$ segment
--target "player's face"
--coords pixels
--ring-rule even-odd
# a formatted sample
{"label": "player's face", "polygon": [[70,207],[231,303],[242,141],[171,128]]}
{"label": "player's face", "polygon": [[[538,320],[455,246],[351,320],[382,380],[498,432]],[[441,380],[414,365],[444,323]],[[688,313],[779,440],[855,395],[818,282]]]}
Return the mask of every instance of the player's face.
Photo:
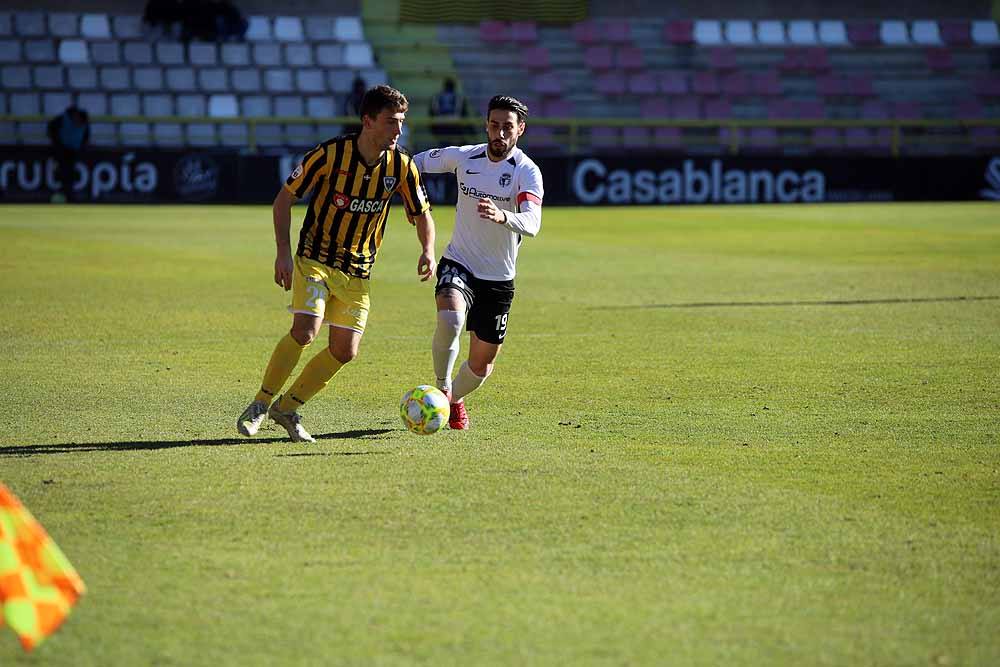
{"label": "player's face", "polygon": [[519,121],[517,114],[511,111],[495,109],[489,113],[486,127],[489,141],[489,151],[491,158],[497,160],[504,159],[516,145],[518,139],[524,132],[525,124]]}
{"label": "player's face", "polygon": [[369,133],[373,140],[380,150],[387,150],[395,148],[405,120],[405,112],[395,111],[391,109],[383,109],[374,119],[365,115],[363,119],[364,130]]}

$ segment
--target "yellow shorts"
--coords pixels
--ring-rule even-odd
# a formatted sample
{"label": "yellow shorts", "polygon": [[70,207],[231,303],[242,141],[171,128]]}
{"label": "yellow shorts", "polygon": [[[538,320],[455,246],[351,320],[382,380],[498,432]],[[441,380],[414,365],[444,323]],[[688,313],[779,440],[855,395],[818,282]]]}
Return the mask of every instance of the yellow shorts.
{"label": "yellow shorts", "polygon": [[370,307],[369,280],[349,276],[340,271],[313,260],[295,255],[294,262],[292,293],[292,303],[288,310],[293,313],[313,315],[322,318],[326,325],[349,329],[360,333],[364,332]]}

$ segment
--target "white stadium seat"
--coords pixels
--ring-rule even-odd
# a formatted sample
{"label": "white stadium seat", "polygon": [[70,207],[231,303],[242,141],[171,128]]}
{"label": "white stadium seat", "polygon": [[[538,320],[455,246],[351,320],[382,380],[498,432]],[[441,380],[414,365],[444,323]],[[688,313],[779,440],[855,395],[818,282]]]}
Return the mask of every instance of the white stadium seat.
{"label": "white stadium seat", "polygon": [[337,111],[334,98],[324,96],[322,97],[309,97],[306,101],[306,115],[311,118],[331,118],[339,115]]}
{"label": "white stadium seat", "polygon": [[305,33],[309,41],[324,41],[336,39],[335,30],[335,18],[326,16],[312,16],[305,23]]}
{"label": "white stadium seat", "polygon": [[33,70],[33,79],[36,87],[47,90],[61,90],[65,88],[65,83],[64,70],[62,66],[36,66]]}
{"label": "white stadium seat", "polygon": [[815,45],[818,41],[816,33],[816,26],[812,21],[806,20],[795,20],[789,22],[788,29],[788,39],[790,43],[797,45]]}
{"label": "white stadium seat", "polygon": [[270,18],[263,16],[250,16],[248,20],[248,27],[245,38],[250,41],[255,41],[270,42],[273,38],[271,27]]}
{"label": "white stadium seat", "polygon": [[212,146],[216,145],[216,128],[214,124],[192,123],[187,125],[186,129],[187,141],[191,146]]}
{"label": "white stadium seat", "polygon": [[331,91],[340,93],[347,93],[351,92],[354,76],[352,72],[343,69],[333,70],[328,72],[328,80]]}
{"label": "white stadium seat", "polygon": [[178,147],[184,145],[184,135],[182,125],[178,123],[153,123],[153,139],[156,145],[166,147]]}
{"label": "white stadium seat", "polygon": [[274,115],[280,117],[300,117],[304,115],[304,106],[302,98],[298,96],[279,96],[274,99]]}
{"label": "white stadium seat", "polygon": [[209,96],[209,103],[208,107],[209,115],[213,117],[239,117],[239,112],[236,96],[227,94],[218,94]]}
{"label": "white stadium seat", "polygon": [[369,86],[388,84],[389,82],[387,75],[384,70],[378,68],[362,69],[362,77]]}
{"label": "white stadium seat", "polygon": [[76,90],[96,90],[98,86],[97,68],[90,66],[75,66],[67,68],[67,75],[69,87]]}
{"label": "white stadium seat", "polygon": [[132,93],[117,93],[111,95],[109,104],[113,115],[118,116],[137,116],[141,115],[141,105],[139,95]]}
{"label": "white stadium seat", "polygon": [[35,40],[29,40],[24,43],[24,53],[26,61],[37,63],[51,63],[57,61],[55,42],[50,39],[39,39]]}
{"label": "white stadium seat", "polygon": [[136,122],[126,122],[120,124],[119,131],[122,145],[131,146],[149,146],[151,135],[151,129],[148,123]]}
{"label": "white stadium seat", "polygon": [[279,66],[283,64],[280,45],[272,43],[265,44],[259,43],[253,45],[253,63],[259,67],[270,66]]}
{"label": "white stadium seat", "polygon": [[91,92],[78,94],[77,105],[92,115],[106,115],[108,112],[108,103],[107,94],[100,92]]}
{"label": "white stadium seat", "polygon": [[166,69],[166,85],[167,89],[175,92],[189,92],[197,90],[194,69],[187,67],[175,67]]}
{"label": "white stadium seat", "polygon": [[206,115],[207,108],[205,96],[200,94],[181,94],[176,97],[176,109],[177,115],[187,117],[197,117]]}
{"label": "white stadium seat", "polygon": [[160,42],[155,45],[156,60],[159,64],[166,65],[182,65],[187,64],[184,49],[184,45],[179,43]]}
{"label": "white stadium seat", "polygon": [[325,78],[322,70],[314,69],[304,69],[295,71],[295,80],[297,90],[303,93],[321,93],[326,92],[326,87]]}
{"label": "white stadium seat", "polygon": [[261,91],[261,80],[260,71],[255,68],[240,68],[231,70],[231,82],[233,90],[240,92],[247,92],[252,93]]}
{"label": "white stadium seat", "polygon": [[73,94],[62,92],[50,92],[43,95],[42,113],[50,117],[61,113],[74,103]]}
{"label": "white stadium seat", "polygon": [[136,14],[131,15],[118,15],[112,16],[112,28],[114,36],[118,39],[139,39],[143,38],[142,17]]}
{"label": "white stadium seat", "polygon": [[133,81],[135,88],[144,91],[161,91],[164,87],[164,83],[163,70],[158,67],[138,67],[133,70]]}
{"label": "white stadium seat", "polygon": [[118,142],[117,125],[113,123],[93,122],[91,125],[91,133],[90,142],[96,146],[117,146]]}
{"label": "white stadium seat", "polygon": [[39,95],[36,93],[14,93],[10,95],[10,104],[11,114],[16,115],[39,115],[41,112],[41,104]]}
{"label": "white stadium seat", "polygon": [[149,65],[153,63],[153,48],[151,44],[147,42],[125,42],[122,51],[122,57],[124,62],[132,65]]}
{"label": "white stadium seat", "polygon": [[173,96],[166,94],[150,94],[142,96],[142,111],[144,116],[172,116],[174,113]]}
{"label": "white stadium seat", "polygon": [[89,56],[86,44],[83,40],[64,40],[60,42],[58,52],[60,62],[67,64],[87,64],[89,61]]}
{"label": "white stadium seat", "polygon": [[248,141],[248,129],[246,123],[225,123],[218,126],[220,143],[225,146],[237,146],[242,147],[247,145]]}
{"label": "white stadium seat", "polygon": [[733,45],[742,46],[753,45],[755,42],[753,31],[753,24],[747,20],[731,20],[725,22],[724,27],[725,37],[726,41]]}
{"label": "white stadium seat", "polygon": [[303,39],[303,28],[301,19],[297,17],[279,16],[274,19],[274,35],[276,40],[290,42],[301,42]]}
{"label": "white stadium seat", "polygon": [[334,25],[334,38],[343,42],[357,42],[364,41],[364,35],[360,17],[336,17]]}
{"label": "white stadium seat", "polygon": [[122,62],[121,54],[119,48],[119,44],[116,42],[104,41],[106,42],[94,42],[90,43],[91,60],[96,64],[103,65],[113,65]]}
{"label": "white stadium seat", "polygon": [[342,45],[338,43],[325,43],[317,46],[316,51],[316,59],[318,65],[326,67],[341,67],[344,63],[344,49]]}
{"label": "white stadium seat", "polygon": [[971,32],[971,36],[973,43],[983,45],[995,45],[1000,44],[1000,32],[997,25],[994,21],[982,20],[972,21]]}
{"label": "white stadium seat", "polygon": [[270,69],[265,71],[264,76],[264,86],[266,90],[271,92],[282,93],[292,92],[292,74],[290,70],[284,69]]}
{"label": "white stadium seat", "polygon": [[257,95],[244,97],[241,101],[241,106],[242,116],[250,118],[269,117],[273,115],[271,100],[270,96]]}
{"label": "white stadium seat", "polygon": [[905,45],[909,44],[909,37],[906,22],[898,20],[881,21],[880,28],[880,36],[883,44],[890,45]]}
{"label": "white stadium seat", "polygon": [[834,46],[843,46],[848,45],[848,41],[846,27],[843,21],[837,20],[824,20],[819,22],[819,40],[823,45]]}
{"label": "white stadium seat", "polygon": [[938,23],[930,20],[920,20],[912,22],[911,29],[911,33],[914,43],[924,45],[938,45],[942,44]]}
{"label": "white stadium seat", "polygon": [[189,43],[188,51],[189,61],[191,65],[200,66],[216,66],[218,63],[217,49],[215,44],[196,42]]}
{"label": "white stadium seat", "polygon": [[201,90],[215,93],[222,92],[226,92],[230,90],[226,68],[205,68],[198,70],[198,83]]}
{"label": "white stadium seat", "polygon": [[227,43],[222,45],[221,50],[221,59],[223,64],[230,66],[246,66],[251,65],[249,45],[238,43]]}
{"label": "white stadium seat", "polygon": [[62,37],[66,38],[77,37],[80,33],[80,18],[79,14],[56,12],[48,15],[49,34],[56,37]]}
{"label": "white stadium seat", "polygon": [[307,44],[289,44],[284,47],[285,53],[285,57],[284,62],[290,66],[297,67],[310,67],[314,65],[312,49],[311,45]]}
{"label": "white stadium seat", "polygon": [[781,21],[769,20],[765,20],[757,22],[757,38],[760,44],[765,45],[784,45],[786,40],[784,26]]}
{"label": "white stadium seat", "polygon": [[373,67],[374,61],[371,46],[367,43],[358,42],[346,44],[344,55],[345,65],[354,68],[360,68]]}
{"label": "white stadium seat", "polygon": [[109,20],[106,14],[84,14],[81,19],[81,35],[89,39],[111,39],[111,34]]}
{"label": "white stadium seat", "polygon": [[715,20],[695,20],[693,30],[693,37],[696,44],[703,45],[721,45],[723,41],[722,31],[720,22]]}

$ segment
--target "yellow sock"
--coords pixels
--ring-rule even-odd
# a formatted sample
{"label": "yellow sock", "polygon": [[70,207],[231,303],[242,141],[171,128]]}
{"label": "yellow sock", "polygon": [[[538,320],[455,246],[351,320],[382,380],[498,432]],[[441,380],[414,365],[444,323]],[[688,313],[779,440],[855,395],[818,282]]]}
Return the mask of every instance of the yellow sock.
{"label": "yellow sock", "polygon": [[256,401],[260,401],[270,404],[287,381],[298,362],[302,352],[306,346],[300,345],[289,333],[279,341],[274,350],[264,375],[261,387],[255,398]]}
{"label": "yellow sock", "polygon": [[328,346],[320,352],[309,361],[293,384],[290,390],[286,392],[278,406],[279,411],[288,412],[295,411],[324,388],[344,364],[334,358]]}

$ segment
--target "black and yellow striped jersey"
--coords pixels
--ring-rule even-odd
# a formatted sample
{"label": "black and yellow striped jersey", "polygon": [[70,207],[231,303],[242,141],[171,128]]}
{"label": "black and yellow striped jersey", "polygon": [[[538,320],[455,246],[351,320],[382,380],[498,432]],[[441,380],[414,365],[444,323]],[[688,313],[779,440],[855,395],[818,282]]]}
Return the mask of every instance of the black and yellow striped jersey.
{"label": "black and yellow striped jersey", "polygon": [[391,200],[396,191],[400,194],[410,217],[426,212],[430,207],[420,183],[420,177],[410,155],[399,149],[385,151],[380,162],[369,167],[363,159],[357,145],[358,136],[355,132],[326,141],[308,152],[286,181],[284,187],[297,198],[302,199],[312,190],[313,195],[300,232],[297,255],[309,258],[356,277],[369,278],[376,255],[383,238]]}

